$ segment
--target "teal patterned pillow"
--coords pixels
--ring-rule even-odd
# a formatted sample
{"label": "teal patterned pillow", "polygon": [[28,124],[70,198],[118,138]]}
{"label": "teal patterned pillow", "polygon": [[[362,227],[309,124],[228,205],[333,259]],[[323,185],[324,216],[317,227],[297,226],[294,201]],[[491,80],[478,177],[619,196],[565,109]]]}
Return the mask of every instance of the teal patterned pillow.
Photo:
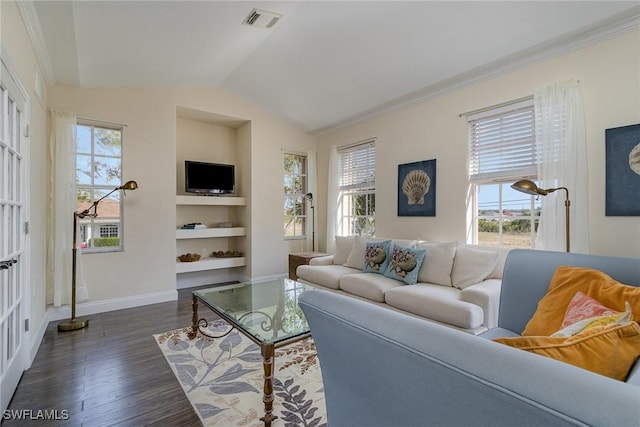
{"label": "teal patterned pillow", "polygon": [[384,274],[389,263],[390,257],[391,240],[385,240],[387,241],[375,242],[370,242],[366,243],[363,272],[369,272],[381,274]]}
{"label": "teal patterned pillow", "polygon": [[391,252],[391,258],[387,269],[384,275],[395,280],[399,280],[411,285],[417,283],[418,275],[426,253],[425,249],[411,248],[407,248],[399,246],[394,246]]}

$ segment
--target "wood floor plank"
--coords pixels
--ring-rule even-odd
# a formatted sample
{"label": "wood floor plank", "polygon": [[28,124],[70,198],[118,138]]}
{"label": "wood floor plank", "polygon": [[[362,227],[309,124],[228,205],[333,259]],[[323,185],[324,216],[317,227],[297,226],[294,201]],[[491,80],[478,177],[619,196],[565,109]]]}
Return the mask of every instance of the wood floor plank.
{"label": "wood floor plank", "polygon": [[201,423],[152,335],[189,326],[191,321],[191,289],[178,290],[178,301],[163,303],[89,316],[89,327],[78,331],[58,332],[56,323],[52,322],[48,327],[32,366],[23,375],[9,406],[9,410],[69,410],[69,420],[3,420],[2,426],[73,427],[119,426],[197,426]]}

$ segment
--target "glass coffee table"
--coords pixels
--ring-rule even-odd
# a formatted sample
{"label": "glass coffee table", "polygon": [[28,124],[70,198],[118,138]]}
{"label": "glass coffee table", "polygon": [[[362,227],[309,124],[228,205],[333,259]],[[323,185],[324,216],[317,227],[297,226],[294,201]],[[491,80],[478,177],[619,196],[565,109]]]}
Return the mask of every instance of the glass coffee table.
{"label": "glass coffee table", "polygon": [[[264,379],[263,396],[265,415],[262,419],[267,427],[276,418],[273,414],[273,368],[275,349],[310,336],[310,330],[298,303],[299,294],[312,287],[283,277],[277,279],[226,285],[193,291],[192,298],[192,328],[188,335],[193,340],[199,333],[212,339],[224,337],[235,328],[250,339],[260,347],[263,360]],[[232,326],[226,333],[216,336],[211,335],[207,332],[208,320],[198,317],[198,307],[200,302]]]}

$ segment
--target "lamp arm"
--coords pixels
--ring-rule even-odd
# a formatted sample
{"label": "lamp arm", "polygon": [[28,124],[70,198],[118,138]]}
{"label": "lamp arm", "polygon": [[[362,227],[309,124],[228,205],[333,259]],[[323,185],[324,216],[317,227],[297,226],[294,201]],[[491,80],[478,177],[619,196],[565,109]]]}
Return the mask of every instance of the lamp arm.
{"label": "lamp arm", "polygon": [[[86,218],[84,217],[91,216],[96,217],[97,215],[97,205],[104,199],[109,196],[116,191],[117,191],[123,188],[121,187],[117,187],[99,199],[93,202],[90,207],[80,212],[76,212],[75,215],[79,218]],[[92,208],[93,210],[94,208],[94,213],[92,214],[90,213]]]}

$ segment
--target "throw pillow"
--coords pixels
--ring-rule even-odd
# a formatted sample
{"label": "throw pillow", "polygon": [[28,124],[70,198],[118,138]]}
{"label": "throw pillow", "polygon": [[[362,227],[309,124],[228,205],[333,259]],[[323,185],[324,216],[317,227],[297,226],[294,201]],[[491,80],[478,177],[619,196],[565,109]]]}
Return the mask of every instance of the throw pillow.
{"label": "throw pillow", "polygon": [[382,242],[370,242],[366,243],[363,272],[369,272],[381,274],[384,274],[390,262],[390,253],[391,241],[387,240]]}
{"label": "throw pillow", "polygon": [[451,242],[447,243],[420,243],[417,247],[426,251],[425,257],[421,268],[418,275],[418,281],[424,283],[430,283],[445,286],[452,286],[451,275],[454,259],[456,252],[456,242]]}
{"label": "throw pillow", "polygon": [[484,280],[492,273],[498,262],[498,252],[477,249],[466,246],[458,246],[456,250],[451,276],[453,286],[460,289],[464,289],[472,285],[480,282]]}
{"label": "throw pillow", "polygon": [[585,330],[596,327],[609,325],[610,324],[621,324],[629,322],[633,320],[630,305],[626,303],[626,307],[625,311],[621,313],[617,312],[610,314],[583,319],[567,326],[551,335],[551,337],[567,337],[575,335]]}
{"label": "throw pillow", "polygon": [[603,316],[613,314],[617,314],[618,312],[602,305],[600,302],[590,297],[582,292],[578,291],[569,303],[561,327],[564,328],[577,322],[586,319],[598,316]]}
{"label": "throw pillow", "polygon": [[625,302],[629,302],[632,312],[640,314],[640,287],[636,287],[622,284],[604,273],[594,269],[582,267],[559,266],[553,276],[546,294],[538,303],[537,309],[522,333],[523,336],[548,336],[560,329],[569,303],[579,290],[609,308],[621,312],[625,310]]}
{"label": "throw pillow", "polygon": [[607,326],[588,329],[581,333],[568,338],[539,336],[506,338],[498,338],[493,341],[568,363],[593,372],[623,381],[627,378],[629,372],[640,355],[640,326],[634,322],[629,322],[624,324],[615,324]]}
{"label": "throw pillow", "polygon": [[355,240],[353,236],[335,236],[335,252],[333,260],[333,263],[337,265],[342,265],[346,263],[349,255],[351,253]]}
{"label": "throw pillow", "polygon": [[383,239],[378,239],[370,237],[364,236],[355,236],[354,242],[350,253],[344,265],[353,268],[357,269],[362,270],[364,262],[364,257],[366,249],[366,242],[377,242],[385,240]]}
{"label": "throw pillow", "polygon": [[417,283],[418,274],[425,256],[425,249],[409,248],[393,245],[390,262],[384,274],[385,276],[393,279],[402,281],[408,284],[413,284]]}

